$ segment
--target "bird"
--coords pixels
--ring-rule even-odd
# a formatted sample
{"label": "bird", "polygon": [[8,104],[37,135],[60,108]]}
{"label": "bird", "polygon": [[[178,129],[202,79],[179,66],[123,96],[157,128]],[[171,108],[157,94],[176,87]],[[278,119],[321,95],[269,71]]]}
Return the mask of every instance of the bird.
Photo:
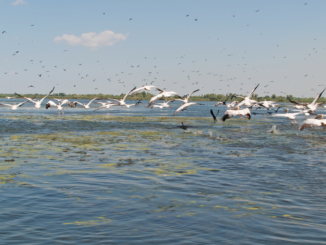
{"label": "bird", "polygon": [[240,110],[240,106],[237,106],[237,107],[231,110],[226,110],[225,114],[223,115],[222,120],[223,122],[235,116],[240,116],[242,119],[242,116],[246,116],[250,121],[251,117],[251,113],[249,109],[247,108]]}
{"label": "bird", "polygon": [[180,128],[186,131],[189,127],[190,126],[186,126],[182,123],[184,122],[181,122],[182,126],[181,124]]}
{"label": "bird", "polygon": [[171,97],[179,94],[175,93],[177,92],[171,91],[165,91],[165,89],[161,90],[162,89],[155,88],[160,91],[162,91],[159,94],[151,98],[151,99],[148,104],[148,107],[150,107],[154,102],[162,97]]}
{"label": "bird", "polygon": [[285,117],[289,119],[291,123],[297,123],[296,119],[295,121],[296,116],[303,113],[302,111],[301,111],[297,113],[288,113],[289,111],[289,109],[287,109],[285,110],[286,114],[275,114],[271,116],[281,117]]}
{"label": "bird", "polygon": [[94,112],[103,108],[109,109],[111,106],[115,106],[119,105],[117,103],[113,103],[109,101],[110,102],[97,102],[95,103],[101,104],[103,105],[99,107],[95,110],[94,111]]}
{"label": "bird", "polygon": [[53,87],[53,89],[45,96],[40,100],[36,100],[26,97],[23,96],[17,93],[15,93],[16,95],[25,99],[31,102],[31,103],[35,103],[34,104],[35,109],[38,109],[39,110],[41,106],[41,104],[46,97],[48,96],[54,91],[55,87]]}
{"label": "bird", "polygon": [[287,99],[292,103],[296,105],[295,107],[298,109],[301,109],[306,108],[310,110],[314,113],[317,109],[317,108],[323,104],[324,103],[317,103],[318,100],[322,95],[325,90],[325,88],[322,92],[317,95],[317,96],[310,104],[306,103],[299,103],[293,100],[292,100],[288,97]]}
{"label": "bird", "polygon": [[88,104],[77,102],[79,101],[75,101],[72,103],[72,107],[75,108],[76,108],[77,104],[81,105],[82,106],[86,109],[88,109],[91,107],[89,105],[95,100],[98,98],[93,98]]}
{"label": "bird", "polygon": [[58,110],[58,114],[60,114],[60,109],[62,112],[62,114],[64,114],[62,105],[66,104],[67,103],[71,108],[72,106],[69,100],[65,99],[61,102],[60,102],[57,104],[54,102],[50,100],[46,105],[46,109],[47,109],[52,106],[56,106]]}
{"label": "bird", "polygon": [[213,111],[211,108],[210,112],[214,120],[214,123],[216,121],[216,117],[219,113],[219,110],[218,110],[216,115],[214,115]]}
{"label": "bird", "polygon": [[8,96],[5,98],[10,99],[14,99],[16,97],[10,97]]}
{"label": "bird", "polygon": [[125,100],[129,94],[135,90],[137,88],[135,87],[127,93],[125,94],[124,98],[119,100],[115,99],[110,99],[108,100],[113,100],[118,101],[118,105],[121,106],[126,106]]}
{"label": "bird", "polygon": [[271,107],[275,107],[275,104],[273,104],[277,102],[273,101],[268,101],[265,99],[266,100],[262,102],[258,102],[257,105],[264,107],[267,109],[269,109]]}
{"label": "bird", "polygon": [[20,107],[27,102],[29,101],[27,100],[25,101],[20,103],[16,105],[15,102],[13,105],[2,103],[0,103],[0,105],[7,106],[11,107],[12,110],[16,110],[19,106]]}
{"label": "bird", "polygon": [[186,103],[185,103],[177,109],[173,115],[173,116],[180,112],[181,111],[189,107],[189,106],[197,104],[198,105],[205,105],[203,104],[202,104],[194,102],[188,102]]}
{"label": "bird", "polygon": [[188,101],[191,95],[196,92],[200,90],[199,89],[195,90],[189,94],[186,98],[182,99],[183,98],[177,95],[180,99],[174,99],[177,101],[183,101],[185,105],[187,102],[188,104]]}
{"label": "bird", "polygon": [[171,109],[173,108],[169,105],[167,104],[174,101],[175,100],[173,100],[169,100],[171,101],[167,101],[162,103],[156,104],[149,108],[152,108],[150,109],[157,108],[164,109],[162,108],[167,107]]}
{"label": "bird", "polygon": [[217,106],[222,105],[220,104],[226,105],[226,101],[228,100],[229,96],[228,96],[225,101],[221,102],[218,102],[214,105]]}
{"label": "bird", "polygon": [[151,91],[151,88],[156,88],[156,86],[150,85],[143,85],[143,86],[138,88],[134,90],[133,90],[131,94],[128,94],[131,96],[137,93],[138,93],[143,90],[150,91]]}
{"label": "bird", "polygon": [[313,119],[308,119],[303,122],[301,126],[300,124],[299,131],[305,130],[304,129],[316,127],[321,126],[323,127],[323,131],[325,131],[326,127],[326,119],[321,119],[323,118],[322,114]]}
{"label": "bird", "polygon": [[259,85],[259,84],[245,97],[244,97],[237,95],[233,95],[231,99],[234,97],[238,97],[243,98],[243,100],[239,102],[238,106],[240,106],[241,108],[242,105],[251,106],[255,103],[257,103],[257,101],[253,100],[250,99],[252,95],[255,91]]}

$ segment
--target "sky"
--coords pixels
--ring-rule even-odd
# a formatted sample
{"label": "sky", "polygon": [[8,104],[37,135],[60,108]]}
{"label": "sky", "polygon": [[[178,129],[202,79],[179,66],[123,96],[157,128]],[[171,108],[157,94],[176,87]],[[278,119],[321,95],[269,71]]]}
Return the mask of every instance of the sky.
{"label": "sky", "polygon": [[1,93],[37,93],[46,94],[55,86],[55,93],[78,94],[124,94],[134,87],[149,84],[184,95],[200,88],[198,95],[211,93],[222,94],[230,93],[245,94],[253,89],[256,84],[260,84],[256,91],[259,96],[272,95],[292,95],[298,97],[314,97],[326,87],[325,75],[326,53],[325,11],[326,1],[296,0],[230,0],[226,1],[214,0],[124,0],[120,1],[98,0],[58,0],[54,1],[34,0],[2,0],[0,4],[0,34],[1,50],[0,69]]}

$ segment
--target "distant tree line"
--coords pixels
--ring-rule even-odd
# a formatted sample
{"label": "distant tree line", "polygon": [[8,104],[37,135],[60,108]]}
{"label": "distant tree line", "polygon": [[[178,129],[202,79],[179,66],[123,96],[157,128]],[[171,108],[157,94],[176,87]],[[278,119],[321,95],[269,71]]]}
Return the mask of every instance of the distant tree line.
{"label": "distant tree line", "polygon": [[[119,99],[123,98],[126,94],[115,95],[105,94],[99,93],[101,94],[72,94],[58,93],[54,93],[46,98],[52,99],[56,98],[61,99],[91,99],[96,98],[105,100],[110,98],[115,99]],[[288,98],[295,101],[302,102],[310,102],[315,99],[313,97],[309,98],[305,98],[295,97],[291,95],[282,96],[278,96],[274,94],[270,96],[268,95],[264,96],[260,96],[257,94],[253,94],[252,99],[259,101],[268,100],[272,100],[278,102],[288,102]],[[225,101],[228,97],[228,101],[231,101],[232,94],[216,94],[210,93],[212,94],[198,95],[192,95],[190,101]],[[132,96],[128,96],[126,100],[150,100],[154,95],[150,93],[144,91],[139,93]],[[45,94],[40,94],[37,93],[33,94],[24,94],[23,96],[31,98],[41,98],[45,96]],[[11,97],[18,97],[14,94],[0,94],[0,98]],[[325,98],[321,97],[320,102],[326,102]],[[241,98],[233,98],[232,101],[237,100],[241,100]]]}

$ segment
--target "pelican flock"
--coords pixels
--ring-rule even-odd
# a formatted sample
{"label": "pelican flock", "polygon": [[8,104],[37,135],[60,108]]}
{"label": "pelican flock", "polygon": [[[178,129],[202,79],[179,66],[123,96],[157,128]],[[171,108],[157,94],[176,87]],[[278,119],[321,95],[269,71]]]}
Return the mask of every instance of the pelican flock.
{"label": "pelican flock", "polygon": [[[315,114],[318,107],[324,105],[324,103],[318,102],[325,90],[324,88],[311,103],[300,103],[288,98],[289,102],[295,105],[294,106],[295,110],[290,111],[289,107],[283,111],[287,113],[278,113],[279,109],[285,106],[280,106],[276,109],[272,109],[277,105],[275,101],[269,101],[265,100],[261,102],[251,99],[259,84],[257,84],[246,97],[235,94],[227,96],[226,101],[218,102],[214,106],[219,106],[223,105],[227,108],[221,119],[222,123],[231,118],[238,116],[242,119],[244,115],[249,119],[251,119],[252,115],[263,115],[264,113],[251,112],[252,108],[261,109],[266,109],[266,115],[270,115],[273,117],[281,117],[289,119],[292,124],[297,124],[296,117],[302,114],[306,116],[306,120],[299,126],[299,131],[310,128],[318,127],[322,126],[324,131],[326,127],[326,119],[323,119],[323,113],[314,118],[309,118],[309,116]],[[163,90],[151,85],[144,85],[138,88],[135,87],[126,93],[123,98],[119,100],[110,98],[105,102],[96,102],[94,103],[102,105],[93,111],[97,111],[104,108],[108,109],[113,106],[118,106],[128,109],[133,106],[138,106],[142,101],[140,100],[133,104],[126,104],[126,98],[142,91],[150,91],[154,87],[159,93],[151,98],[147,106],[149,109],[158,108],[162,109],[165,108],[173,108],[168,104],[175,101],[182,103],[171,116],[174,116],[192,106],[197,105],[204,105],[200,103],[188,101],[192,95],[200,90],[198,88],[182,98],[177,92]],[[75,108],[80,105],[86,109],[90,109],[91,102],[102,99],[94,98],[87,103],[88,104],[77,101],[71,102],[66,99],[52,99],[57,101],[57,104],[51,100],[47,101],[45,108],[56,107],[58,110],[58,114],[64,114],[63,105],[67,105],[68,107]],[[23,96],[22,94],[15,93],[18,97],[26,100],[17,104],[0,103],[3,106],[9,107],[13,110],[16,110],[27,103],[33,103],[35,109],[40,109],[42,103],[47,97],[53,93],[55,87],[40,100]],[[240,101],[235,100],[230,103],[226,103],[230,97],[232,98],[241,98]],[[211,108],[210,113],[216,122],[219,110],[215,116]],[[166,99],[161,103],[155,103],[160,99]],[[12,99],[12,97],[7,97],[7,99]],[[167,98],[173,98],[168,101]]]}

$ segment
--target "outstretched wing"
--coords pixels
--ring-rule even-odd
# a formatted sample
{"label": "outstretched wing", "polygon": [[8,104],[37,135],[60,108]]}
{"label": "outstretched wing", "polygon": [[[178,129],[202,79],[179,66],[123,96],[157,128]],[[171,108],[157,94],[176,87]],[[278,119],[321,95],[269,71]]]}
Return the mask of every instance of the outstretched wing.
{"label": "outstretched wing", "polygon": [[313,104],[314,105],[321,96],[325,90],[325,88],[315,99],[311,104]]}
{"label": "outstretched wing", "polygon": [[130,95],[131,96],[145,89],[143,85],[142,87],[140,87],[136,89],[134,89]]}
{"label": "outstretched wing", "polygon": [[191,95],[196,92],[200,90],[198,89],[194,91],[187,96],[187,101]]}
{"label": "outstretched wing", "polygon": [[259,85],[259,83],[248,95],[249,99],[250,98]]}
{"label": "outstretched wing", "polygon": [[49,100],[47,104],[46,105],[46,109],[47,109],[52,106],[57,106],[57,104],[50,100],[50,102]]}
{"label": "outstretched wing", "polygon": [[88,106],[96,99],[98,98],[94,98],[86,105]]}
{"label": "outstretched wing", "polygon": [[148,107],[149,107],[157,100],[163,96],[163,94],[159,94],[151,98],[151,100],[149,102]]}
{"label": "outstretched wing", "polygon": [[123,99],[123,102],[129,94],[134,90],[137,88],[135,87],[127,93],[126,94]]}
{"label": "outstretched wing", "polygon": [[37,103],[32,99],[27,97],[25,97],[17,93],[15,93],[16,95],[25,99],[33,103]]}
{"label": "outstretched wing", "polygon": [[53,89],[45,96],[40,100],[40,102],[41,104],[43,100],[54,91],[55,87],[53,87]]}

